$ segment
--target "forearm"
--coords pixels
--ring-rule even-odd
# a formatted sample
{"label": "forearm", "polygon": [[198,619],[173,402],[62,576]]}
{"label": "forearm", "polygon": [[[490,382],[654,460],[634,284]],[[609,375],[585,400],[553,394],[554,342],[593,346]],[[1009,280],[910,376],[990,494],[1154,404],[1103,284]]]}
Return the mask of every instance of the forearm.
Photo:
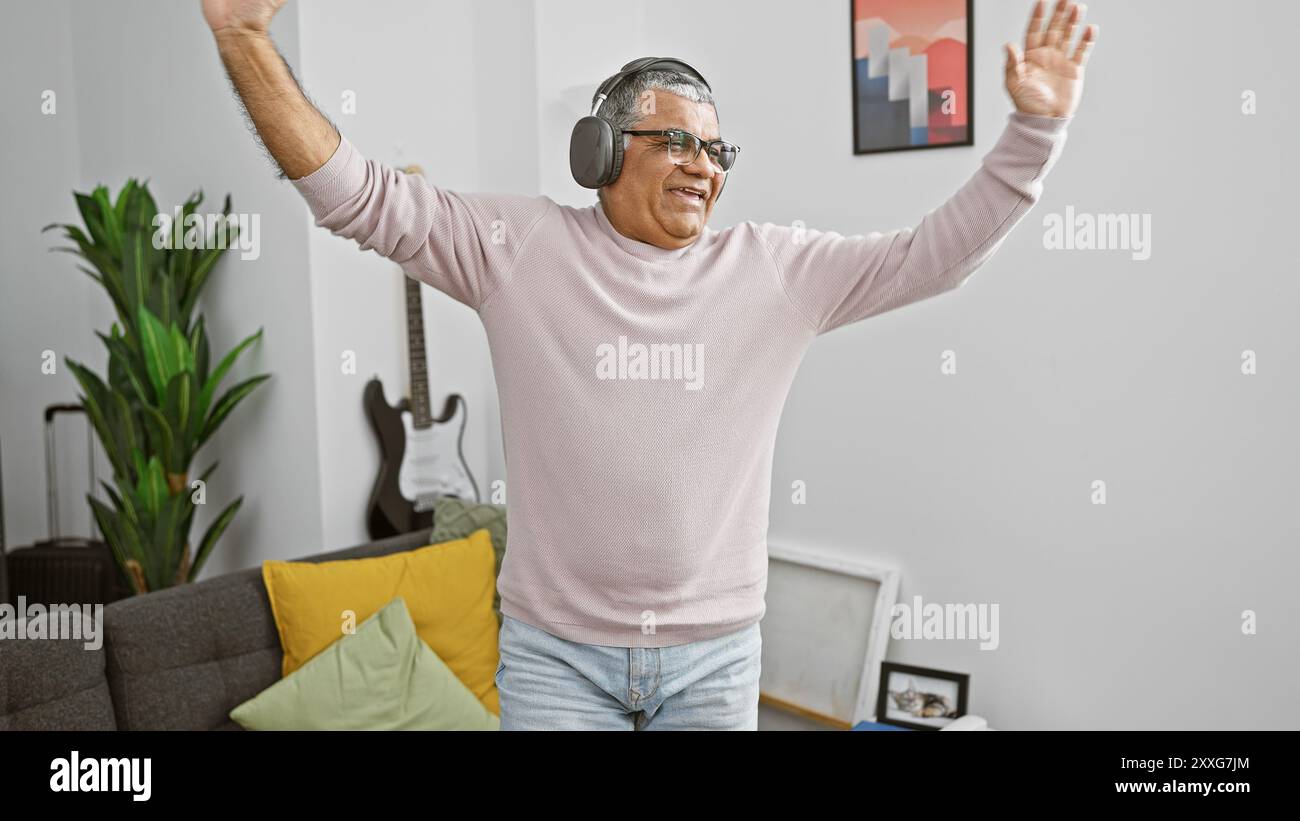
{"label": "forearm", "polygon": [[326,164],[340,144],[340,136],[332,124],[305,96],[267,33],[231,27],[215,33],[219,53],[231,82],[262,142],[285,176],[296,179],[306,176]]}
{"label": "forearm", "polygon": [[973,176],[949,199],[922,218],[917,227],[845,236],[835,233],[764,224],[757,231],[772,254],[781,283],[797,309],[819,334],[959,287],[991,254],[1042,194],[1044,178],[1062,151],[1069,118],[1047,118],[1013,114],[1006,129]]}
{"label": "forearm", "polygon": [[872,298],[852,307],[856,316],[870,316],[949,291],[963,284],[997,249],[1010,232],[1042,195],[1044,178],[1059,157],[1065,141],[1069,118],[1047,118],[1015,112],[994,147],[983,159],[977,172],[945,202],[927,214],[915,228],[894,232],[875,266],[869,266]]}
{"label": "forearm", "polygon": [[1061,154],[1070,117],[1052,118],[1013,112],[1006,128],[971,179],[941,205],[925,216],[917,228],[902,233],[886,258],[886,265],[898,264],[900,280],[920,298],[956,287],[987,259],[1031,207],[1041,198],[1044,178]]}

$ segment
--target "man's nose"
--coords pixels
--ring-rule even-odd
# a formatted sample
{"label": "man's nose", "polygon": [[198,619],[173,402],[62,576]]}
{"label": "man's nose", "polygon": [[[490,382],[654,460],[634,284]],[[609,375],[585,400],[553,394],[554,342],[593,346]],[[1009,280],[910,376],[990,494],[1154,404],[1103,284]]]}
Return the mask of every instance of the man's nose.
{"label": "man's nose", "polygon": [[709,158],[707,150],[702,148],[695,158],[692,162],[681,167],[687,172],[702,179],[710,181],[711,185],[714,177],[721,173]]}

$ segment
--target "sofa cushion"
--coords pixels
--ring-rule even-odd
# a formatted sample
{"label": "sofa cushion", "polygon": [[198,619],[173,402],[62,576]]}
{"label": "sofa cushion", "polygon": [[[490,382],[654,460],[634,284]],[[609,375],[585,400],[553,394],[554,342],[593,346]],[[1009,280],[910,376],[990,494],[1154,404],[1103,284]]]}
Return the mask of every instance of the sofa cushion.
{"label": "sofa cushion", "polygon": [[105,653],[103,645],[87,649],[85,639],[15,638],[0,640],[0,730],[112,730],[117,728],[108,682],[105,677]]}
{"label": "sofa cushion", "polygon": [[499,730],[499,718],[487,710],[419,636],[403,598],[397,597],[359,625],[355,633],[340,638],[293,673],[235,709],[230,717],[246,729],[272,730]]}

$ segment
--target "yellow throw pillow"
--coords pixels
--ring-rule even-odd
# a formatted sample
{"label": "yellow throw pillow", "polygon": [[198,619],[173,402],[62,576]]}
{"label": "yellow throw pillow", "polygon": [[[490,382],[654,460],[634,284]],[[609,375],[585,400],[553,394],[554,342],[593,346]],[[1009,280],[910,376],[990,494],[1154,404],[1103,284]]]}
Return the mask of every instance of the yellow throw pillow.
{"label": "yellow throw pillow", "polygon": [[495,557],[488,529],[479,529],[465,538],[373,558],[336,560],[317,563],[266,560],[263,564],[263,577],[284,652],[282,675],[287,676],[357,626],[398,596],[404,598],[419,635],[488,710],[499,715],[498,694],[495,685],[499,623],[492,608],[495,591]]}

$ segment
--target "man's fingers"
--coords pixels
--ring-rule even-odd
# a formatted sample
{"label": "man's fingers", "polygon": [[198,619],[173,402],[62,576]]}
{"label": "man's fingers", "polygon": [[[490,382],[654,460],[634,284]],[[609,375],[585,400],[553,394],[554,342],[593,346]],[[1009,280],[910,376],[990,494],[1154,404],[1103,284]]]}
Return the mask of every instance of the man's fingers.
{"label": "man's fingers", "polygon": [[1070,46],[1073,39],[1076,27],[1083,19],[1086,12],[1086,5],[1080,3],[1078,4],[1073,4],[1067,17],[1063,35],[1058,44],[1059,48],[1068,56],[1070,52]]}
{"label": "man's fingers", "polygon": [[1060,48],[1063,33],[1070,6],[1069,0],[1058,0],[1047,29],[1043,45],[1050,47]]}
{"label": "man's fingers", "polygon": [[1036,48],[1042,45],[1044,36],[1042,31],[1043,21],[1046,12],[1047,0],[1036,0],[1031,15],[1025,38],[1025,51]]}
{"label": "man's fingers", "polygon": [[1099,31],[1099,27],[1094,24],[1090,24],[1085,29],[1078,46],[1071,60],[1081,67],[1086,65],[1091,50],[1097,38]]}
{"label": "man's fingers", "polygon": [[1024,72],[1023,55],[1014,43],[1008,42],[1004,46],[1007,56],[1005,65],[1006,79],[1009,86],[1017,83],[1024,77]]}

